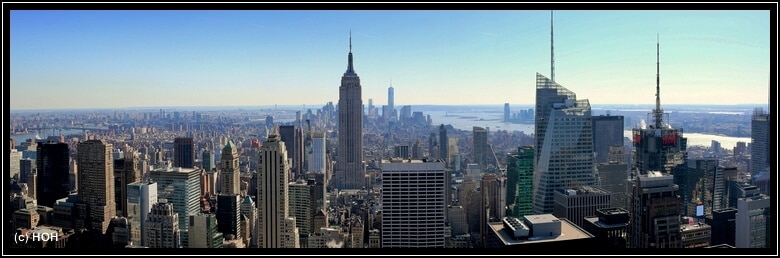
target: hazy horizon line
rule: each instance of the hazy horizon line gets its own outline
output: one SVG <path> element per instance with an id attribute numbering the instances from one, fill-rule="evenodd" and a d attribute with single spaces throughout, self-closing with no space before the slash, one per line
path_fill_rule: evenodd
<path id="1" fill-rule="evenodd" d="M 193 108 L 201 109 L 208 108 L 259 108 L 263 109 L 272 108 L 282 108 L 286 109 L 293 108 L 304 108 L 315 107 L 319 109 L 323 106 L 328 105 L 327 104 L 281 104 L 259 105 L 196 105 L 184 106 L 180 105 L 162 106 L 144 106 L 122 107 L 88 107 L 54 108 L 9 108 L 9 112 L 40 111 L 79 110 L 124 110 L 147 109 L 162 109 Z M 393 105 L 397 108 L 405 106 L 424 106 L 447 107 L 503 107 L 506 103 L 498 104 L 417 104 Z M 768 103 L 753 103 L 731 104 L 706 104 L 688 103 L 680 104 L 670 103 L 664 104 L 662 103 L 661 107 L 670 106 L 707 106 L 722 107 L 726 106 L 730 107 L 743 106 L 765 107 Z M 625 103 L 621 104 L 591 104 L 591 107 L 620 106 L 633 106 L 638 107 L 651 106 L 655 106 L 655 103 L 644 103 L 640 104 L 634 103 Z M 535 104 L 518 104 L 508 103 L 512 106 L 535 106 Z M 374 105 L 380 108 L 386 105 Z"/>

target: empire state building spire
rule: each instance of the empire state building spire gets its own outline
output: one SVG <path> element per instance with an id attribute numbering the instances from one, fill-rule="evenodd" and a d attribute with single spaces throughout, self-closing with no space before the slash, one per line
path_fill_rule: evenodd
<path id="1" fill-rule="evenodd" d="M 348 66 L 346 71 L 344 75 L 356 75 L 356 74 L 353 68 L 353 58 L 352 51 L 351 36 L 351 32 L 350 30 L 349 47 L 348 62 Z"/>

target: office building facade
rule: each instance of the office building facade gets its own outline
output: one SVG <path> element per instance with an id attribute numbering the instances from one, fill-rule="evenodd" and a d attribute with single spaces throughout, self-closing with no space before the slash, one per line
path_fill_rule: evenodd
<path id="1" fill-rule="evenodd" d="M 445 167 L 443 162 L 437 161 L 409 160 L 382 160 L 381 167 L 383 182 L 381 200 L 383 208 L 381 226 L 381 248 L 416 248 L 420 247 L 435 248 L 445 248 L 445 242 Z"/>
<path id="2" fill-rule="evenodd" d="M 540 74 L 537 73 L 536 88 L 535 155 L 536 161 L 534 165 L 534 191 L 533 210 L 534 214 L 552 213 L 554 206 L 554 193 L 555 189 L 579 186 L 597 186 L 598 178 L 594 164 L 591 108 L 588 99 L 577 100 L 575 93 Z"/>

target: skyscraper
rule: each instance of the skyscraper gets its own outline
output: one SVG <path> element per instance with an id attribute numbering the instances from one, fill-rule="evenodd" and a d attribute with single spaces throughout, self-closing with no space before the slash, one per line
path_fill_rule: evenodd
<path id="1" fill-rule="evenodd" d="M 290 151 L 288 154 L 288 158 L 291 159 L 291 172 L 290 178 L 295 179 L 295 160 L 294 153 L 296 140 L 295 142 L 295 125 L 279 125 L 279 133 L 282 142 L 284 142 L 286 149 Z"/>
<path id="2" fill-rule="evenodd" d="M 447 130 L 443 123 L 441 124 L 439 128 L 439 139 L 438 143 L 439 147 L 439 154 L 438 158 L 439 158 L 445 161 L 445 167 L 446 167 L 448 159 L 448 147 L 447 149 L 448 141 Z"/>
<path id="3" fill-rule="evenodd" d="M 770 248 L 772 230 L 777 228 L 771 226 L 772 222 L 771 213 L 771 204 L 770 197 L 756 192 L 753 195 L 738 199 L 736 218 L 736 228 L 735 247 L 740 248 Z"/>
<path id="4" fill-rule="evenodd" d="M 261 147 L 261 162 L 257 176 L 257 213 L 258 219 L 257 223 L 258 231 L 254 241 L 256 246 L 260 248 L 294 248 L 298 238 L 298 234 L 294 218 L 289 218 L 289 209 L 288 178 L 290 167 L 287 157 L 287 151 L 284 144 L 280 139 L 278 131 L 275 127 Z"/>
<path id="5" fill-rule="evenodd" d="M 220 174 L 222 177 L 220 190 L 221 190 L 220 194 L 225 195 L 240 195 L 240 179 L 239 156 L 236 147 L 231 139 L 223 148 L 221 155 L 220 166 Z"/>
<path id="6" fill-rule="evenodd" d="M 189 137 L 178 137 L 174 139 L 174 162 L 173 167 L 194 168 L 195 152 L 193 138 Z M 186 217 L 186 215 L 182 215 L 179 217 Z"/>
<path id="7" fill-rule="evenodd" d="M 612 146 L 623 146 L 624 132 L 624 116 L 599 115 L 601 116 L 592 116 L 592 124 L 593 146 L 595 154 L 595 161 L 598 163 L 605 163 L 608 159 L 609 148 Z"/>
<path id="8" fill-rule="evenodd" d="M 217 209 L 218 231 L 223 233 L 225 236 L 232 235 L 237 238 L 241 235 L 240 226 L 240 179 L 239 156 L 236 148 L 232 140 L 229 140 L 222 150 L 220 164 L 220 176 L 222 177 L 220 189 L 221 191 L 217 198 Z"/>
<path id="9" fill-rule="evenodd" d="M 145 222 L 145 229 L 144 246 L 150 248 L 180 248 L 182 244 L 180 226 L 179 224 L 181 220 L 178 213 L 174 211 L 173 205 L 162 198 L 159 202 L 154 204 Z"/>
<path id="10" fill-rule="evenodd" d="M 139 161 L 138 156 L 133 152 L 127 152 L 122 159 L 114 159 L 114 169 L 115 191 L 116 206 L 117 216 L 127 217 L 127 185 L 131 183 L 139 181 L 141 178 L 141 173 L 137 168 Z"/>
<path id="11" fill-rule="evenodd" d="M 489 150 L 487 136 L 488 138 L 488 134 L 486 129 L 481 127 L 474 126 L 473 129 L 473 163 L 477 163 L 484 170 L 488 164 L 487 159 Z"/>
<path id="12" fill-rule="evenodd" d="M 388 105 L 387 105 L 391 113 L 393 112 L 394 108 L 394 89 L 391 84 L 391 86 L 388 89 Z"/>
<path id="13" fill-rule="evenodd" d="M 444 163 L 439 161 L 409 160 L 383 160 L 381 166 L 383 182 L 383 192 L 381 196 L 381 201 L 383 208 L 381 238 L 383 248 L 405 248 L 426 247 L 430 248 L 437 247 L 441 248 L 445 247 L 445 211 L 446 207 L 445 200 L 445 168 Z"/>
<path id="14" fill-rule="evenodd" d="M 641 126 L 632 130 L 632 138 L 634 147 L 633 164 L 631 171 L 634 179 L 636 173 L 644 174 L 650 171 L 659 171 L 666 174 L 684 173 L 686 169 L 685 163 L 687 158 L 686 145 L 687 147 L 687 139 L 683 137 L 683 130 L 680 128 L 673 128 L 668 122 L 664 122 L 663 116 L 664 112 L 660 105 L 660 74 L 659 45 L 657 42 L 657 55 L 656 106 L 652 113 L 653 115 L 653 123 Z M 678 180 L 677 176 L 674 180 Z"/>
<path id="15" fill-rule="evenodd" d="M 79 181 L 78 202 L 76 206 L 79 216 L 76 225 L 96 233 L 105 234 L 112 217 L 116 216 L 116 210 L 114 184 L 114 169 L 113 160 L 111 152 L 113 145 L 102 140 L 88 140 L 78 144 L 77 151 L 77 158 L 79 166 Z"/>
<path id="16" fill-rule="evenodd" d="M 188 245 L 188 235 L 189 215 L 200 213 L 200 182 L 203 171 L 201 168 L 162 167 L 161 167 L 150 171 L 150 176 L 153 181 L 157 182 L 157 193 L 159 199 L 166 199 L 168 203 L 172 204 L 174 210 L 178 215 L 181 243 L 184 247 Z"/>
<path id="17" fill-rule="evenodd" d="M 157 193 L 157 183 L 149 181 L 139 181 L 127 185 L 127 199 L 128 213 L 127 217 L 131 228 L 131 241 L 133 245 L 143 245 L 145 236 L 145 223 L 153 205 L 158 202 Z"/>
<path id="18" fill-rule="evenodd" d="M 190 234 L 188 248 L 223 248 L 223 234 L 217 231 L 217 217 L 213 214 L 206 214 L 200 213 L 195 215 L 189 215 L 190 225 L 189 230 Z"/>
<path id="19" fill-rule="evenodd" d="M 511 120 L 510 106 L 509 103 L 505 103 L 504 106 L 504 117 L 503 121 L 506 122 L 510 122 Z"/>
<path id="20" fill-rule="evenodd" d="M 518 148 L 517 153 L 507 155 L 507 170 L 506 205 L 508 210 L 509 216 L 520 218 L 526 215 L 532 215 L 533 185 L 533 170 L 534 153 L 533 146 L 523 146 Z"/>
<path id="21" fill-rule="evenodd" d="M 56 200 L 67 197 L 69 193 L 69 151 L 67 143 L 53 142 L 42 142 L 37 144 L 37 151 L 36 166 L 38 174 L 36 185 L 36 194 L 38 205 L 54 207 Z"/>
<path id="22" fill-rule="evenodd" d="M 337 168 L 335 173 L 337 178 L 337 188 L 342 189 L 360 189 L 365 188 L 364 169 L 362 161 L 363 156 L 362 153 L 363 146 L 362 141 L 362 119 L 363 115 L 362 106 L 362 97 L 360 79 L 353 69 L 353 57 L 351 49 L 351 34 L 350 36 L 350 51 L 348 55 L 348 67 L 341 80 L 341 85 L 339 89 L 338 118 L 338 153 Z"/>
<path id="23" fill-rule="evenodd" d="M 534 191 L 533 210 L 534 214 L 552 213 L 554 206 L 553 198 L 555 189 L 579 186 L 595 186 L 599 183 L 594 164 L 591 108 L 588 99 L 577 100 L 575 93 L 547 78 L 537 73 L 535 139 L 536 147 L 534 170 Z"/>
<path id="24" fill-rule="evenodd" d="M 755 176 L 756 175 L 769 167 L 769 160 L 771 147 L 770 144 L 771 135 L 770 124 L 770 117 L 768 113 L 764 113 L 763 109 L 758 108 L 754 110 L 751 121 L 751 175 Z"/>
<path id="25" fill-rule="evenodd" d="M 313 132 L 312 134 L 311 155 L 309 161 L 309 172 L 324 174 L 326 170 L 326 137 L 325 133 L 321 132 Z"/>
<path id="26" fill-rule="evenodd" d="M 314 214 L 312 202 L 312 195 L 314 191 L 314 186 L 308 184 L 306 180 L 300 179 L 294 182 L 290 182 L 288 186 L 289 208 L 290 215 L 295 217 L 296 221 L 296 226 L 298 229 L 300 236 L 306 236 L 310 233 L 314 233 L 311 223 L 313 214 Z"/>
<path id="27" fill-rule="evenodd" d="M 202 166 L 206 172 L 212 172 L 212 170 L 216 167 L 215 162 L 215 154 L 213 150 L 204 150 L 202 154 L 202 158 L 201 160 Z"/>
<path id="28" fill-rule="evenodd" d="M 679 187 L 674 182 L 673 176 L 657 171 L 650 171 L 645 174 L 637 175 L 633 190 L 631 208 L 631 221 L 628 236 L 629 248 L 682 248 L 682 240 L 680 228 L 680 221 L 681 217 L 679 213 L 680 199 L 678 192 Z"/>
<path id="29" fill-rule="evenodd" d="M 533 210 L 534 214 L 552 213 L 554 208 L 553 195 L 555 189 L 578 186 L 594 186 L 598 184 L 597 173 L 594 166 L 592 132 L 591 108 L 588 99 L 577 100 L 575 93 L 555 82 L 554 78 L 553 18 L 551 10 L 551 79 L 536 73 L 535 154 L 533 187 L 534 191 Z"/>
<path id="30" fill-rule="evenodd" d="M 555 205 L 553 215 L 559 218 L 566 218 L 574 224 L 580 227 L 585 227 L 585 217 L 593 216 L 597 215 L 596 210 L 610 208 L 611 204 L 610 193 L 598 187 L 586 187 L 564 188 L 556 189 L 554 197 Z"/>

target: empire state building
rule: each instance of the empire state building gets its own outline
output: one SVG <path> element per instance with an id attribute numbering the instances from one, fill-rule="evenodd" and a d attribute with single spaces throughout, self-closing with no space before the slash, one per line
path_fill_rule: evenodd
<path id="1" fill-rule="evenodd" d="M 362 160 L 362 123 L 363 109 L 360 79 L 353 69 L 353 58 L 351 50 L 351 34 L 350 37 L 350 51 L 348 55 L 348 64 L 346 72 L 343 74 L 339 91 L 338 114 L 338 139 L 337 162 L 335 171 L 336 183 L 334 186 L 340 189 L 363 189 L 365 186 L 365 175 Z"/>

